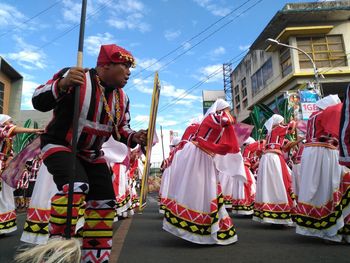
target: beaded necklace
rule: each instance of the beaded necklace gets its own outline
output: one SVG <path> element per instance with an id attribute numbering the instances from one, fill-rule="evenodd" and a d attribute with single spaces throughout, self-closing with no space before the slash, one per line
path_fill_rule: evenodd
<path id="1" fill-rule="evenodd" d="M 114 127 L 114 128 L 118 141 L 120 140 L 121 136 L 118 130 L 118 122 L 120 119 L 121 114 L 120 105 L 120 98 L 118 89 L 116 90 L 115 95 L 115 117 L 116 115 L 115 122 L 112 113 L 107 101 L 103 89 L 102 91 L 102 86 L 101 81 L 98 75 L 96 75 L 98 84 L 98 87 L 101 93 L 105 110 L 107 114 L 109 119 L 112 123 Z"/>

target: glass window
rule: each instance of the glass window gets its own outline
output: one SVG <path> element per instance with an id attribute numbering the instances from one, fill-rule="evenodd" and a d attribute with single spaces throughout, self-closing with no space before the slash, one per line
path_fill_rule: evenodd
<path id="1" fill-rule="evenodd" d="M 240 113 L 240 105 L 239 104 L 235 107 L 236 113 L 236 114 Z"/>
<path id="2" fill-rule="evenodd" d="M 3 113 L 4 99 L 4 87 L 5 89 L 4 83 L 0 82 L 0 111 L 1 115 Z"/>
<path id="3" fill-rule="evenodd" d="M 307 37 L 297 37 L 297 43 L 298 47 L 306 52 L 315 61 L 317 68 L 326 67 L 332 67 L 347 66 L 347 59 L 344 46 L 343 39 L 342 35 L 325 35 L 327 36 Z M 312 68 L 312 64 L 308 58 L 303 53 L 299 52 L 299 58 L 300 68 Z"/>
<path id="4" fill-rule="evenodd" d="M 291 56 L 290 49 L 286 47 L 282 47 L 280 51 L 280 63 L 282 75 L 284 77 L 292 72 L 292 67 Z"/>
<path id="5" fill-rule="evenodd" d="M 241 81 L 241 90 L 242 98 L 244 98 L 248 95 L 247 94 L 246 80 L 245 76 Z"/>
<path id="6" fill-rule="evenodd" d="M 237 105 L 240 101 L 240 95 L 239 94 L 235 96 L 235 102 Z"/>
<path id="7" fill-rule="evenodd" d="M 252 91 L 253 95 L 254 95 L 267 86 L 268 83 L 267 82 L 273 75 L 272 65 L 272 61 L 270 57 L 264 64 L 257 72 L 253 74 L 251 78 L 252 84 Z"/>
<path id="8" fill-rule="evenodd" d="M 248 104 L 248 99 L 247 98 L 242 101 L 243 105 L 243 109 L 247 108 Z"/>
<path id="9" fill-rule="evenodd" d="M 234 89 L 235 93 L 235 95 L 239 94 L 239 87 L 237 84 Z"/>

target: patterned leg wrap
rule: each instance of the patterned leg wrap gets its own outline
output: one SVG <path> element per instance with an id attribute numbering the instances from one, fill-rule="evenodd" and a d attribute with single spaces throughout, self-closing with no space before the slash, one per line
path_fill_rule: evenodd
<path id="1" fill-rule="evenodd" d="M 67 220 L 68 193 L 69 186 L 68 184 L 63 186 L 63 189 L 54 195 L 51 200 L 51 214 L 49 224 L 49 231 L 51 237 L 60 236 L 64 236 Z M 88 191 L 88 184 L 84 183 L 74 183 L 73 203 L 72 210 L 71 232 L 71 236 L 74 236 L 75 231 L 75 227 L 79 217 L 79 209 L 82 205 L 85 199 L 85 197 Z"/>
<path id="2" fill-rule="evenodd" d="M 112 245 L 112 239 L 113 231 L 112 227 L 115 214 L 115 200 L 102 200 L 94 201 L 92 200 L 87 202 L 86 206 L 85 215 L 85 222 L 83 236 L 82 262 L 87 263 L 108 263 Z"/>

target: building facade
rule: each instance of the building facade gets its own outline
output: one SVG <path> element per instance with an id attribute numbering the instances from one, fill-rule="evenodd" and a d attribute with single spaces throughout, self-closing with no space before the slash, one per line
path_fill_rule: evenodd
<path id="1" fill-rule="evenodd" d="M 223 90 L 203 90 L 202 92 L 203 110 L 203 116 L 207 111 L 214 103 L 217 99 L 222 98 L 220 99 L 225 99 L 225 91 Z"/>
<path id="2" fill-rule="evenodd" d="M 297 3 L 285 5 L 283 9 L 276 13 L 272 19 L 251 46 L 249 51 L 231 74 L 233 108 L 238 121 L 246 121 L 253 106 L 258 103 L 263 103 L 273 108 L 276 99 L 282 99 L 286 91 L 299 89 L 309 82 L 315 80 L 314 68 L 309 58 L 297 50 L 270 43 L 266 41 L 269 37 L 280 42 L 301 49 L 307 53 L 315 63 L 321 76 L 319 80 L 324 94 L 338 94 L 341 98 L 350 82 L 350 1 L 333 1 L 329 2 Z"/>
<path id="3" fill-rule="evenodd" d="M 21 97 L 22 93 L 23 77 L 5 60 L 0 56 L 0 114 L 6 114 L 11 116 L 15 120 L 19 118 L 20 114 Z"/>

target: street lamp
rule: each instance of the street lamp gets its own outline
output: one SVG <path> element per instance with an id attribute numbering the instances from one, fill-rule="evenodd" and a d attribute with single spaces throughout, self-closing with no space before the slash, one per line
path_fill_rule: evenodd
<path id="1" fill-rule="evenodd" d="M 313 67 L 315 79 L 317 89 L 320 94 L 319 94 L 322 98 L 323 94 L 319 81 L 319 75 L 318 70 L 314 61 L 310 55 L 303 50 L 295 46 L 290 45 L 282 43 L 275 39 L 269 38 L 265 41 L 272 44 L 286 47 L 288 48 L 297 50 L 305 55 L 310 61 Z"/>

